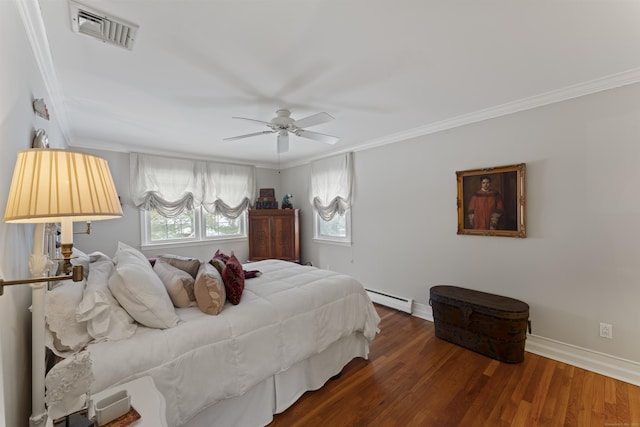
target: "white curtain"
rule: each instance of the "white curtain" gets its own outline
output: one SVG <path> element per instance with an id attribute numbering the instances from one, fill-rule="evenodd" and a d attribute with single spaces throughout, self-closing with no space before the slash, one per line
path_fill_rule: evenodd
<path id="1" fill-rule="evenodd" d="M 346 153 L 341 155 L 331 157 L 312 162 L 311 165 L 310 200 L 311 203 L 322 219 L 329 221 L 333 218 L 335 214 L 343 215 L 351 206 L 353 181 L 353 157 L 352 153 Z"/>
<path id="2" fill-rule="evenodd" d="M 204 171 L 205 184 L 204 189 L 203 207 L 210 213 L 220 213 L 225 216 L 231 218 L 236 218 L 253 203 L 256 194 L 255 167 L 251 166 L 224 164 L 206 163 Z"/>
<path id="3" fill-rule="evenodd" d="M 211 213 L 219 213 L 235 219 L 255 200 L 255 167 L 251 166 L 225 164 L 185 159 L 170 158 L 136 153 L 131 153 L 130 158 L 130 188 L 133 201 L 137 207 L 147 210 L 156 209 L 162 216 L 171 217 L 179 215 L 184 211 L 202 206 Z"/>

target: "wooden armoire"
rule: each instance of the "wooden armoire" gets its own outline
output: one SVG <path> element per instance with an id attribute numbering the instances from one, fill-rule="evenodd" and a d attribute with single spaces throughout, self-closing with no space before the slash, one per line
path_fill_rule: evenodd
<path id="1" fill-rule="evenodd" d="M 249 211 L 249 261 L 257 261 L 267 259 L 278 259 L 300 263 L 299 209 L 253 209 Z"/>

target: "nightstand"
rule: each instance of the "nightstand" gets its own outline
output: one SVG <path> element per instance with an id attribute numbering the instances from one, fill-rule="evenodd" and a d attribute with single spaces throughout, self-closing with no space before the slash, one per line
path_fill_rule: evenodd
<path id="1" fill-rule="evenodd" d="M 95 394 L 91 396 L 92 402 L 96 402 L 112 394 L 122 390 L 127 390 L 131 398 L 131 404 L 141 415 L 141 419 L 133 425 L 136 427 L 167 427 L 165 411 L 166 409 L 165 399 L 155 386 L 153 379 L 149 376 L 145 376 L 135 380 L 116 386 Z M 47 427 L 52 426 L 52 419 L 47 419 Z M 92 409 L 90 414 L 93 415 Z"/>

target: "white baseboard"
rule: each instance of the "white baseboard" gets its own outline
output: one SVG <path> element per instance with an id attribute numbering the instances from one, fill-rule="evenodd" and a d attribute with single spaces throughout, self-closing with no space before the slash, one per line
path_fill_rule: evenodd
<path id="1" fill-rule="evenodd" d="M 413 300 L 395 296 L 378 291 L 369 289 L 365 289 L 368 295 L 372 302 L 402 311 L 412 315 Z"/>
<path id="2" fill-rule="evenodd" d="M 635 385 L 640 386 L 640 363 L 613 356 L 536 335 L 528 335 L 525 346 L 526 351 L 532 353 L 600 374 Z M 431 306 L 414 302 L 412 315 L 429 321 L 433 322 L 433 316 Z"/>
<path id="3" fill-rule="evenodd" d="M 432 311 L 431 305 L 416 303 L 414 302 L 413 312 L 412 314 L 416 317 L 418 317 L 432 322 L 434 321 Z"/>
<path id="4" fill-rule="evenodd" d="M 526 341 L 525 350 L 529 352 L 565 363 L 600 374 L 636 385 L 640 386 L 640 363 L 561 342 L 535 335 L 528 335 Z"/>

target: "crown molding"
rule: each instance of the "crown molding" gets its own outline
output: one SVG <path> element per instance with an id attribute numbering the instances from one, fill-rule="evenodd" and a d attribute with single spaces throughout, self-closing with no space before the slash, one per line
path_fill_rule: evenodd
<path id="1" fill-rule="evenodd" d="M 562 88 L 537 95 L 451 118 L 429 124 L 379 138 L 335 152 L 318 158 L 339 154 L 349 151 L 357 152 L 447 130 L 495 118 L 552 104 L 640 82 L 640 67 L 630 70 Z M 287 164 L 283 166 L 288 168 L 308 164 L 316 158 Z"/>
<path id="2" fill-rule="evenodd" d="M 359 151 L 379 146 L 397 142 L 450 129 L 499 117 L 540 107 L 572 99 L 640 82 L 640 68 L 634 69 L 585 82 L 569 86 L 530 97 L 510 102 L 426 125 L 386 136 L 352 148 L 351 151 Z"/>
<path id="3" fill-rule="evenodd" d="M 37 0 L 15 0 L 29 41 L 31 46 L 47 92 L 49 101 L 55 112 L 56 121 L 59 127 L 67 145 L 71 145 L 71 134 L 66 112 L 62 98 L 62 94 L 54 67 L 47 36 L 39 5 Z"/>
<path id="4" fill-rule="evenodd" d="M 432 123 L 379 138 L 334 152 L 328 155 L 335 155 L 350 151 L 357 152 L 447 130 L 466 125 L 544 106 L 619 87 L 640 82 L 640 68 L 633 69 L 533 96 Z M 67 145 L 73 145 L 62 94 L 54 67 L 47 36 L 39 5 L 37 0 L 16 0 L 17 5 L 29 40 L 53 107 L 56 112 L 56 117 Z M 279 167 L 289 168 L 304 165 L 316 158 L 283 164 Z M 278 167 L 267 162 L 259 167 Z M 327 156 L 317 156 L 321 158 Z"/>

